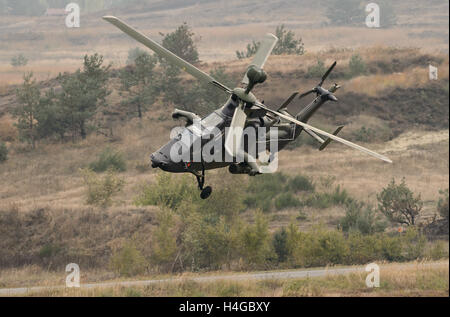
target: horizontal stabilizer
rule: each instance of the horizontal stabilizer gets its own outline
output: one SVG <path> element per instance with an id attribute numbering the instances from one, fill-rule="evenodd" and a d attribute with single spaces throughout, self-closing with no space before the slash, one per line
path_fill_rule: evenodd
<path id="1" fill-rule="evenodd" d="M 323 142 L 319 149 L 319 151 L 323 151 L 331 142 L 332 140 L 333 139 L 329 138 L 324 142 Z M 332 135 L 337 136 L 339 132 L 343 129 L 344 126 L 339 126 Z"/>

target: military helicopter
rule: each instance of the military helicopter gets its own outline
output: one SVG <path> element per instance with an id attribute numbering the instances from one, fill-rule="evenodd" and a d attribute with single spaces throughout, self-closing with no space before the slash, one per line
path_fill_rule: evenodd
<path id="1" fill-rule="evenodd" d="M 327 101 L 335 102 L 339 100 L 333 94 L 341 87 L 335 83 L 329 90 L 323 88 L 323 84 L 336 65 L 335 61 L 324 75 L 318 85 L 305 93 L 294 92 L 281 106 L 274 110 L 258 100 L 255 95 L 251 92 L 255 85 L 264 83 L 267 78 L 267 74 L 263 69 L 266 62 L 277 42 L 278 38 L 272 34 L 266 34 L 252 62 L 248 67 L 240 87 L 230 89 L 193 65 L 174 54 L 118 18 L 113 16 L 106 16 L 102 18 L 111 23 L 125 33 L 150 49 L 170 63 L 174 64 L 202 82 L 207 83 L 231 95 L 223 106 L 202 119 L 196 113 L 176 109 L 171 116 L 175 119 L 185 119 L 186 125 L 169 142 L 151 155 L 151 164 L 153 168 L 159 168 L 167 172 L 176 173 L 191 173 L 196 176 L 201 198 L 206 200 L 211 194 L 213 189 L 209 186 L 205 187 L 205 171 L 213 169 L 228 167 L 231 174 L 247 174 L 251 176 L 261 174 L 261 164 L 258 163 L 259 155 L 251 155 L 249 149 L 255 146 L 254 142 L 249 144 L 244 141 L 244 129 L 249 126 L 269 131 L 264 142 L 268 143 L 275 137 L 278 147 L 277 152 L 296 139 L 303 131 L 320 143 L 319 150 L 324 150 L 334 140 L 389 163 L 393 163 L 389 158 L 337 136 L 344 126 L 338 127 L 334 133 L 329 133 L 307 124 L 312 115 Z M 316 98 L 295 116 L 289 113 L 287 107 L 296 97 L 301 98 L 311 94 L 316 94 Z M 190 154 L 189 159 L 177 161 L 173 159 L 174 148 L 181 143 L 185 146 Z M 204 150 L 207 144 L 218 145 L 220 153 L 216 153 L 215 160 L 204 160 Z M 225 156 L 235 158 L 242 157 L 242 161 L 226 160 Z M 273 127 L 277 129 L 277 134 L 271 135 Z M 275 153 L 269 153 L 271 160 Z M 209 145 L 209 149 L 215 149 Z"/>

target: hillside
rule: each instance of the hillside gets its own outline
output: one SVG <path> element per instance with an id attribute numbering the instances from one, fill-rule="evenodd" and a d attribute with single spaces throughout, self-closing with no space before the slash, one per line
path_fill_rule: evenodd
<path id="1" fill-rule="evenodd" d="M 58 280 L 55 273 L 71 262 L 80 263 L 89 281 L 110 280 L 125 276 L 193 271 L 242 271 L 369 263 L 373 261 L 407 261 L 448 258 L 448 231 L 429 232 L 430 224 L 446 222 L 437 207 L 449 182 L 449 100 L 448 1 L 391 1 L 399 19 L 395 27 L 369 30 L 363 26 L 332 26 L 326 15 L 324 1 L 271 1 L 151 0 L 142 4 L 83 13 L 81 29 L 56 28 L 62 17 L 42 17 L 1 16 L 0 25 L 0 87 L 0 141 L 8 150 L 8 159 L 0 165 L 0 287 L 36 282 L 41 285 Z M 130 49 L 138 45 L 100 19 L 105 13 L 120 16 L 158 40 L 186 20 L 193 28 L 200 55 L 198 67 L 207 72 L 222 70 L 230 82 L 239 82 L 250 62 L 250 58 L 238 60 L 234 51 L 245 49 L 246 44 L 283 23 L 304 40 L 306 51 L 304 55 L 272 55 L 265 67 L 269 79 L 252 91 L 267 105 L 276 109 L 294 91 L 305 91 L 317 85 L 325 69 L 336 60 L 338 65 L 325 84 L 326 89 L 335 82 L 343 86 L 336 94 L 339 102 L 326 104 L 311 120 L 312 125 L 331 132 L 339 125 L 346 125 L 340 136 L 388 156 L 394 163 L 390 165 L 334 142 L 321 153 L 311 138 L 303 136 L 280 154 L 279 173 L 252 178 L 246 175 L 231 175 L 226 169 L 207 172 L 206 183 L 214 188 L 211 200 L 199 201 L 194 175 L 170 175 L 149 167 L 149 155 L 168 141 L 171 129 L 181 124 L 171 118 L 172 109 L 184 106 L 166 101 L 167 90 L 157 97 L 141 119 L 131 116 L 124 106 L 119 75 L 124 68 Z M 104 54 L 106 63 L 113 62 L 108 72 L 107 88 L 112 92 L 90 121 L 86 140 L 71 133 L 39 139 L 34 150 L 20 138 L 12 111 L 18 107 L 16 92 L 26 71 L 34 71 L 41 93 L 61 89 L 58 73 L 71 73 L 82 66 L 83 54 Z M 380 214 L 377 198 L 392 180 L 405 183 L 423 204 L 416 226 L 400 225 Z M 117 181 L 123 186 L 107 205 L 96 205 L 89 201 L 93 185 L 110 176 L 108 172 L 85 172 L 112 151 L 123 168 L 113 172 L 106 189 Z M 343 230 L 343 221 L 355 205 L 368 229 Z M 184 74 L 179 83 L 179 91 L 195 93 L 196 81 Z M 20 53 L 30 59 L 26 66 L 12 67 L 10 59 Z M 312 98 L 293 101 L 289 108 L 290 113 L 298 113 Z M 121 266 L 127 258 L 137 271 L 122 273 Z M 429 64 L 438 67 L 438 80 L 429 80 Z M 291 237 L 295 242 L 289 251 L 277 249 L 279 240 L 286 245 Z M 226 100 L 211 97 L 210 111 Z M 203 93 L 207 96 L 214 88 L 209 86 Z M 446 275 L 443 268 L 437 280 Z"/>

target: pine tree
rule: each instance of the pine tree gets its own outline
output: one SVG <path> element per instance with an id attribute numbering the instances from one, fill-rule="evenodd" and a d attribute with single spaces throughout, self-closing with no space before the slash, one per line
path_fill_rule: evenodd
<path id="1" fill-rule="evenodd" d="M 18 122 L 15 124 L 19 131 L 19 134 L 21 139 L 30 143 L 33 149 L 35 148 L 36 136 L 36 118 L 35 118 L 41 95 L 40 91 L 35 79 L 33 77 L 33 73 L 28 73 L 23 76 L 24 81 L 21 87 L 16 90 L 16 96 L 19 104 L 12 112 L 13 117 L 18 119 Z"/>

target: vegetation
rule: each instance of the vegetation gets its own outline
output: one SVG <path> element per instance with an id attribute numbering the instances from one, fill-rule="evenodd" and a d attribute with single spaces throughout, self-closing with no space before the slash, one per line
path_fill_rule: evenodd
<path id="1" fill-rule="evenodd" d="M 346 208 L 346 213 L 344 217 L 340 220 L 339 227 L 345 232 L 359 232 L 366 235 L 369 234 L 373 234 L 379 232 L 384 232 L 387 226 L 387 224 L 372 206 L 366 204 L 361 202 L 356 201 L 352 201 L 347 203 Z"/>
<path id="2" fill-rule="evenodd" d="M 137 58 L 143 55 L 151 55 L 146 50 L 139 48 L 141 47 L 137 47 L 129 50 L 128 53 L 127 65 L 134 65 L 136 61 Z"/>
<path id="3" fill-rule="evenodd" d="M 105 208 L 112 204 L 112 196 L 118 193 L 124 188 L 125 182 L 123 179 L 118 177 L 113 169 L 109 169 L 105 175 L 99 176 L 89 169 L 81 170 L 86 188 L 86 194 L 87 198 L 86 203 L 90 205 L 93 205 Z"/>
<path id="4" fill-rule="evenodd" d="M 396 184 L 394 178 L 389 185 L 385 188 L 382 191 L 377 197 L 379 210 L 393 223 L 410 226 L 410 225 L 415 226 L 417 219 L 420 215 L 423 205 L 420 195 L 414 197 L 414 194 L 407 186 L 404 178 L 400 184 Z"/>
<path id="5" fill-rule="evenodd" d="M 110 92 L 107 87 L 109 75 L 108 74 L 111 65 L 105 66 L 103 64 L 104 60 L 102 55 L 95 54 L 91 56 L 84 55 L 83 71 L 79 70 L 72 75 L 58 77 L 62 87 L 62 91 L 58 98 L 59 106 L 63 108 L 63 114 L 69 118 L 62 118 L 63 122 L 68 121 L 70 126 L 69 127 L 72 133 L 72 140 L 78 133 L 84 140 L 87 135 L 87 122 L 92 119 L 100 107 L 105 105 L 105 98 Z"/>
<path id="6" fill-rule="evenodd" d="M 73 75 L 59 75 L 58 80 L 61 85 L 61 92 L 56 93 L 52 88 L 42 96 L 38 85 L 33 77 L 33 73 L 24 74 L 24 81 L 21 87 L 16 90 L 16 95 L 19 105 L 10 112 L 18 121 L 16 125 L 18 129 L 21 140 L 29 143 L 34 150 L 37 139 L 59 135 L 60 139 L 64 140 L 66 133 L 71 132 L 73 142 L 78 134 L 84 139 L 87 137 L 88 131 L 87 125 L 98 111 L 100 107 L 105 105 L 105 99 L 109 92 L 107 88 L 109 66 L 103 66 L 103 57 L 97 54 L 84 57 L 83 71 L 79 70 Z"/>
<path id="7" fill-rule="evenodd" d="M 308 68 L 306 75 L 307 78 L 313 78 L 317 79 L 322 77 L 325 73 L 327 69 L 326 68 L 323 61 L 319 59 L 318 59 L 316 65 L 313 65 Z"/>
<path id="8" fill-rule="evenodd" d="M 112 169 L 119 172 L 123 172 L 126 171 L 126 162 L 121 152 L 115 151 L 111 147 L 106 147 L 104 151 L 100 153 L 98 160 L 91 163 L 89 166 L 90 169 L 96 172 L 104 172 L 108 170 L 108 169 Z"/>
<path id="9" fill-rule="evenodd" d="M 21 140 L 25 141 L 31 144 L 33 149 L 35 148 L 36 138 L 36 114 L 39 105 L 41 93 L 35 79 L 33 77 L 33 73 L 28 73 L 24 75 L 24 81 L 21 87 L 16 89 L 16 94 L 19 105 L 17 108 L 13 109 L 12 114 L 17 120 L 16 127 L 18 128 Z"/>
<path id="10" fill-rule="evenodd" d="M 136 247 L 133 241 L 127 241 L 124 245 L 116 250 L 111 256 L 110 265 L 113 271 L 118 275 L 126 277 L 134 276 L 142 274 L 146 271 L 147 267 L 147 263 L 144 256 L 141 253 Z"/>
<path id="11" fill-rule="evenodd" d="M 17 67 L 26 66 L 28 63 L 28 59 L 22 54 L 18 54 L 20 55 L 13 56 L 11 60 L 11 64 L 13 67 Z"/>
<path id="12" fill-rule="evenodd" d="M 431 268 L 427 263 L 410 263 L 406 264 L 389 264 L 381 266 L 381 284 L 379 288 L 368 289 L 365 282 L 368 273 L 330 274 L 325 277 L 285 279 L 249 279 L 229 280 L 226 276 L 222 279 L 219 274 L 212 275 L 213 281 L 197 281 L 197 276 L 143 286 L 83 289 L 64 289 L 33 293 L 34 296 L 71 296 L 96 297 L 100 296 L 117 297 L 137 297 L 141 296 L 156 297 L 224 297 L 233 297 L 240 296 L 244 297 L 301 296 L 384 296 L 394 297 L 401 296 L 418 296 L 422 295 L 447 297 L 449 271 L 447 263 L 439 263 Z"/>
<path id="13" fill-rule="evenodd" d="M 128 109 L 133 107 L 138 117 L 142 119 L 144 112 L 155 102 L 158 95 L 159 94 L 157 84 L 157 75 L 154 69 L 157 62 L 156 58 L 148 54 L 141 54 L 134 59 L 134 64 L 123 69 L 120 74 L 121 84 L 121 90 L 128 98 L 121 102 Z"/>
<path id="14" fill-rule="evenodd" d="M 277 55 L 281 55 L 285 54 L 290 55 L 302 55 L 305 53 L 304 44 L 301 38 L 296 39 L 294 32 L 285 28 L 283 24 L 276 27 L 275 34 L 279 40 L 273 50 L 272 54 Z M 236 51 L 236 55 L 238 59 L 248 58 L 255 55 L 261 43 L 253 41 L 253 42 L 247 45 L 247 52 L 240 51 Z"/>
<path id="15" fill-rule="evenodd" d="M 8 158 L 8 149 L 5 143 L 1 141 L 0 142 L 0 163 L 1 163 L 5 162 Z"/>
<path id="16" fill-rule="evenodd" d="M 362 58 L 359 54 L 353 54 L 349 62 L 349 75 L 350 77 L 354 77 L 362 75 L 365 75 L 367 72 L 367 68 L 365 63 Z"/>
<path id="17" fill-rule="evenodd" d="M 167 34 L 160 33 L 164 37 L 162 43 L 163 47 L 164 47 L 176 55 L 189 62 L 190 63 L 194 64 L 199 62 L 199 57 L 198 53 L 197 48 L 194 41 L 194 34 L 191 29 L 186 22 L 177 28 L 174 32 Z"/>
<path id="18" fill-rule="evenodd" d="M 447 188 L 446 190 L 442 190 L 440 191 L 441 197 L 440 197 L 438 202 L 437 209 L 441 217 L 448 223 L 449 219 L 449 191 Z M 0 151 L 1 153 L 1 149 Z M 1 162 L 1 158 L 0 160 Z"/>

